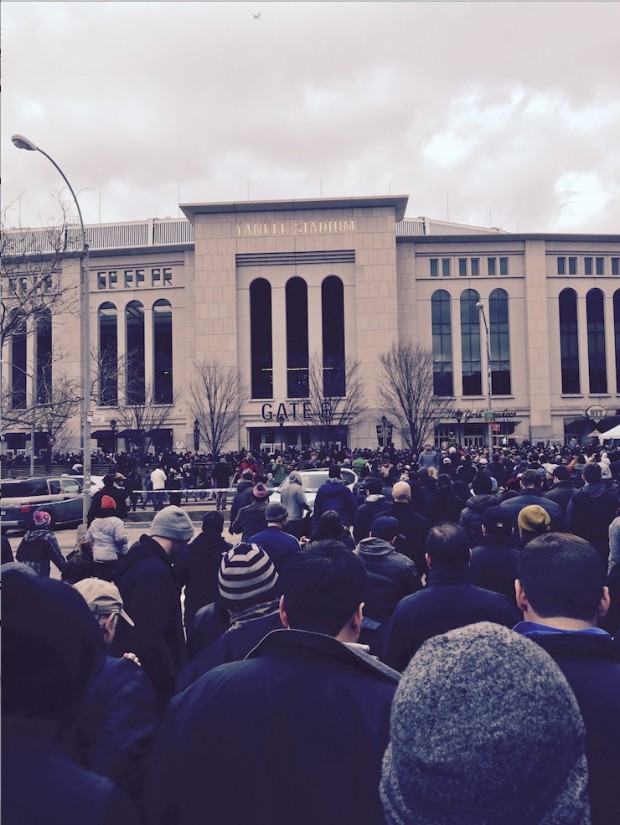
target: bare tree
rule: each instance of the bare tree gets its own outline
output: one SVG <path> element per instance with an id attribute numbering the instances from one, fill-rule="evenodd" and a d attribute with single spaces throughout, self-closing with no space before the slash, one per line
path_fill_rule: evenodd
<path id="1" fill-rule="evenodd" d="M 21 230 L 6 228 L 6 209 L 0 221 L 1 230 L 0 251 L 2 262 L 1 275 L 0 318 L 0 337 L 4 340 L 25 326 L 30 327 L 29 321 L 46 309 L 57 315 L 59 311 L 70 311 L 80 303 L 79 283 L 69 283 L 62 277 L 62 263 L 64 258 L 81 253 L 80 233 L 69 226 L 66 221 L 66 209 L 62 203 L 63 221 L 60 226 Z"/>
<path id="2" fill-rule="evenodd" d="M 199 425 L 199 431 L 212 456 L 218 456 L 225 445 L 238 430 L 238 420 L 241 408 L 247 397 L 247 388 L 239 370 L 234 367 L 224 367 L 214 361 L 204 361 L 196 364 L 196 380 L 190 384 L 191 406 L 192 412 Z"/>
<path id="3" fill-rule="evenodd" d="M 432 435 L 438 419 L 448 414 L 452 407 L 452 398 L 434 395 L 433 356 L 430 350 L 418 344 L 393 344 L 390 350 L 379 357 L 381 368 L 378 390 L 382 410 L 388 415 L 396 418 L 396 427 L 409 449 L 417 453 Z"/>
<path id="4" fill-rule="evenodd" d="M 309 361 L 308 380 L 308 399 L 307 414 L 314 437 L 320 446 L 330 448 L 337 439 L 338 433 L 358 419 L 363 409 L 363 389 L 360 374 L 360 366 L 358 361 L 348 358 L 342 360 L 334 359 L 323 360 L 320 355 L 314 354 Z"/>

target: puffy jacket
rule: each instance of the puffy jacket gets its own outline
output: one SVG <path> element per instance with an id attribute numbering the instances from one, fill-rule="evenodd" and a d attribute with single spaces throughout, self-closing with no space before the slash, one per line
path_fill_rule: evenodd
<path id="1" fill-rule="evenodd" d="M 380 623 L 388 621 L 395 607 L 402 598 L 422 588 L 415 563 L 406 556 L 396 551 L 392 544 L 379 538 L 369 537 L 359 543 L 353 552 L 363 561 L 367 574 L 367 585 L 364 601 L 364 615 Z"/>
<path id="2" fill-rule="evenodd" d="M 93 553 L 93 560 L 103 562 L 116 561 L 119 554 L 125 554 L 128 549 L 129 538 L 123 521 L 116 516 L 109 516 L 94 519 L 88 529 L 85 538 L 91 542 Z"/>
<path id="3" fill-rule="evenodd" d="M 461 512 L 459 523 L 467 534 L 471 547 L 477 546 L 481 541 L 483 536 L 482 527 L 486 510 L 499 504 L 498 500 L 494 495 L 473 495 L 467 502 L 466 506 Z"/>

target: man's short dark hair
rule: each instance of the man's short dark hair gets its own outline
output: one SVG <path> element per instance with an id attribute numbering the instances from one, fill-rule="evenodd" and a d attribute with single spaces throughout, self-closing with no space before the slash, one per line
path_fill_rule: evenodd
<path id="1" fill-rule="evenodd" d="M 331 464 L 328 469 L 328 478 L 341 478 L 341 473 L 339 465 Z"/>
<path id="2" fill-rule="evenodd" d="M 442 567 L 456 565 L 465 565 L 469 563 L 470 555 L 470 545 L 465 531 L 458 525 L 452 522 L 443 522 L 431 528 L 426 541 L 425 550 L 428 554 L 434 567 Z"/>
<path id="3" fill-rule="evenodd" d="M 585 540 L 569 533 L 548 533 L 532 540 L 521 550 L 518 565 L 518 577 L 525 591 L 528 601 L 536 613 L 544 619 L 559 616 L 587 621 L 593 621 L 602 596 L 602 589 L 605 583 L 605 570 L 601 555 Z"/>
<path id="4" fill-rule="evenodd" d="M 554 468 L 552 475 L 555 479 L 559 481 L 566 481 L 570 479 L 570 472 L 565 465 L 559 465 Z"/>
<path id="5" fill-rule="evenodd" d="M 290 626 L 297 629 L 321 633 L 335 637 L 343 628 L 365 597 L 367 577 L 363 562 L 340 542 L 333 540 L 323 540 L 312 543 L 287 564 L 280 577 L 280 587 L 284 600 L 284 606 Z"/>
<path id="6" fill-rule="evenodd" d="M 587 463 L 583 469 L 582 473 L 583 477 L 587 483 L 600 483 L 602 479 L 602 471 L 600 465 L 596 463 Z"/>
<path id="7" fill-rule="evenodd" d="M 523 488 L 533 488 L 540 489 L 542 485 L 542 477 L 537 470 L 530 469 L 526 469 L 523 473 L 520 481 Z"/>
<path id="8" fill-rule="evenodd" d="M 491 494 L 493 487 L 491 476 L 484 472 L 478 473 L 472 482 L 472 491 L 478 495 Z"/>
<path id="9" fill-rule="evenodd" d="M 379 478 L 373 477 L 367 477 L 364 481 L 364 486 L 368 494 L 380 494 L 383 488 L 383 483 Z"/>

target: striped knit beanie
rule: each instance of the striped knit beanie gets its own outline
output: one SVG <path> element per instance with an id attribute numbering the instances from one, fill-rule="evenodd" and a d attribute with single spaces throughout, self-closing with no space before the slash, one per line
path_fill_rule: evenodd
<path id="1" fill-rule="evenodd" d="M 233 610 L 241 609 L 266 602 L 277 598 L 276 587 L 278 576 L 272 561 L 266 553 L 257 544 L 239 543 L 223 555 L 218 576 L 218 585 L 221 598 L 226 607 Z"/>

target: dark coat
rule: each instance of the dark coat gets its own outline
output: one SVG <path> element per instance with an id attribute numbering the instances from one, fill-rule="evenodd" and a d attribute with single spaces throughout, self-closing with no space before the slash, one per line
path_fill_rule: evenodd
<path id="1" fill-rule="evenodd" d="M 216 641 L 224 633 L 228 630 L 230 623 L 230 616 L 228 610 L 219 597 L 216 601 L 201 608 L 196 613 L 192 627 L 188 629 L 188 653 L 190 658 L 194 658 Z"/>
<path id="2" fill-rule="evenodd" d="M 469 542 L 470 547 L 474 547 L 481 542 L 483 536 L 482 527 L 484 520 L 484 515 L 487 509 L 498 505 L 498 500 L 495 496 L 488 494 L 476 495 L 469 498 L 464 509 L 460 512 L 459 524 L 466 532 Z"/>
<path id="3" fill-rule="evenodd" d="M 611 637 L 588 633 L 573 632 L 567 633 L 532 635 L 532 639 L 547 651 L 558 664 L 574 693 L 583 716 L 586 732 L 586 749 L 589 777 L 589 794 L 592 812 L 592 825 L 608 825 L 619 820 L 620 804 L 620 650 L 614 647 Z"/>
<path id="4" fill-rule="evenodd" d="M 137 812 L 124 793 L 117 789 L 112 781 L 89 771 L 69 760 L 55 743 L 58 733 L 55 724 L 39 719 L 2 717 L 2 820 L 9 825 L 34 825 L 39 822 L 49 825 L 140 825 Z"/>
<path id="5" fill-rule="evenodd" d="M 133 635 L 134 650 L 151 680 L 159 699 L 164 701 L 172 695 L 176 677 L 186 658 L 185 643 L 181 617 L 180 594 L 170 559 L 159 543 L 144 533 L 120 561 L 114 580 L 120 591 L 126 611 L 134 622 Z"/>
<path id="6" fill-rule="evenodd" d="M 228 630 L 209 646 L 199 654 L 184 668 L 177 680 L 176 692 L 181 692 L 207 672 L 223 664 L 243 660 L 252 649 L 269 633 L 274 630 L 283 628 L 278 609 L 273 612 L 244 622 L 234 629 Z"/>
<path id="7" fill-rule="evenodd" d="M 344 526 L 349 527 L 354 524 L 357 503 L 352 492 L 341 479 L 329 479 L 320 486 L 317 492 L 314 504 L 312 519 L 312 525 L 315 526 L 322 514 L 330 510 L 336 511 L 339 515 Z"/>
<path id="8" fill-rule="evenodd" d="M 246 542 L 251 536 L 267 528 L 267 522 L 265 512 L 267 506 L 269 502 L 267 497 L 267 499 L 260 501 L 255 500 L 250 504 L 240 510 L 233 523 L 231 519 L 230 533 L 235 534 L 242 533 L 242 541 Z"/>
<path id="9" fill-rule="evenodd" d="M 456 566 L 452 568 L 432 568 L 429 572 L 427 587 L 402 600 L 397 606 L 388 626 L 383 659 L 390 667 L 403 671 L 423 642 L 432 637 L 466 625 L 482 621 L 490 621 L 512 628 L 522 616 L 506 597 L 474 585 L 471 570 L 467 567 Z"/>
<path id="10" fill-rule="evenodd" d="M 195 537 L 191 543 L 183 549 L 174 563 L 174 570 L 180 590 L 185 586 L 184 617 L 185 629 L 190 629 L 193 625 L 195 614 L 202 607 L 215 601 L 219 594 L 218 585 L 218 574 L 222 555 L 233 546 L 219 534 L 212 531 L 207 532 L 203 531 Z"/>
<path id="11" fill-rule="evenodd" d="M 396 551 L 390 543 L 381 539 L 370 537 L 359 543 L 354 552 L 363 561 L 367 575 L 367 583 L 364 601 L 364 615 L 378 622 L 383 623 L 388 621 L 395 607 L 402 598 L 421 589 L 422 585 L 415 565 L 408 557 Z"/>
<path id="12" fill-rule="evenodd" d="M 159 722 L 157 705 L 152 685 L 139 665 L 129 659 L 104 656 L 100 670 L 90 683 L 75 724 L 67 741 L 69 755 L 86 768 L 111 779 L 136 802 L 140 805 L 147 762 Z"/>
<path id="13" fill-rule="evenodd" d="M 396 549 L 412 560 L 421 576 L 428 570 L 424 554 L 424 547 L 429 528 L 426 519 L 413 509 L 405 502 L 394 502 L 381 515 L 394 517 L 398 521 L 400 533 L 404 538 L 397 541 Z"/>
<path id="14" fill-rule="evenodd" d="M 565 525 L 564 514 L 560 505 L 544 496 L 541 491 L 538 491 L 532 488 L 527 489 L 522 489 L 518 492 L 517 496 L 507 499 L 500 504 L 502 510 L 507 512 L 510 518 L 515 533 L 518 533 L 518 516 L 521 510 L 527 506 L 534 505 L 539 505 L 547 512 L 551 520 L 551 531 L 559 531 L 563 529 Z"/>
<path id="15" fill-rule="evenodd" d="M 441 488 L 430 494 L 426 502 L 424 514 L 430 527 L 444 521 L 448 521 L 459 523 L 460 516 L 462 508 L 458 497 L 451 489 Z"/>
<path id="16" fill-rule="evenodd" d="M 267 554 L 273 563 L 279 575 L 288 562 L 297 555 L 300 550 L 300 545 L 298 540 L 293 536 L 285 532 L 280 527 L 268 526 L 265 529 L 249 537 L 248 541 L 259 545 Z"/>
<path id="17" fill-rule="evenodd" d="M 515 581 L 517 574 L 519 551 L 513 536 L 505 536 L 489 533 L 482 538 L 479 545 L 473 548 L 470 565 L 473 576 L 474 584 L 485 589 L 504 595 L 511 602 L 515 602 Z"/>
<path id="18" fill-rule="evenodd" d="M 385 822 L 379 795 L 382 758 L 388 742 L 390 709 L 399 676 L 367 655 L 325 635 L 283 629 L 269 634 L 246 660 L 217 667 L 172 701 L 155 752 L 145 795 L 148 825 L 223 823 L 230 825 L 352 825 L 359 822 L 374 825 Z"/>
<path id="19" fill-rule="evenodd" d="M 114 499 L 116 503 L 116 508 L 113 514 L 123 520 L 127 515 L 127 504 L 126 500 L 129 491 L 125 489 L 121 489 L 115 485 L 104 486 L 92 496 L 91 503 L 87 516 L 87 525 L 89 526 L 95 518 L 99 516 L 101 507 L 102 498 L 106 495 Z"/>
<path id="20" fill-rule="evenodd" d="M 590 542 L 604 560 L 606 567 L 609 554 L 609 526 L 614 519 L 619 505 L 618 498 L 612 493 L 607 490 L 603 484 L 587 484 L 572 497 L 568 505 L 566 515 L 566 522 L 568 530 Z"/>
<path id="21" fill-rule="evenodd" d="M 355 541 L 359 542 L 366 538 L 370 535 L 370 527 L 374 518 L 381 514 L 390 507 L 392 502 L 387 500 L 384 495 L 370 494 L 359 507 L 356 512 L 354 522 L 354 529 L 353 533 Z"/>
<path id="22" fill-rule="evenodd" d="M 577 486 L 570 480 L 555 482 L 552 488 L 544 493 L 544 497 L 556 503 L 562 508 L 564 515 L 566 515 L 567 508 L 570 501 L 577 491 Z"/>
<path id="23" fill-rule="evenodd" d="M 240 510 L 251 503 L 253 499 L 252 494 L 253 487 L 254 485 L 252 481 L 246 481 L 242 480 L 237 483 L 237 491 L 234 496 L 232 501 L 230 515 L 230 525 L 234 522 Z"/>

